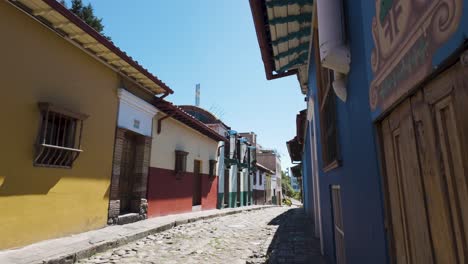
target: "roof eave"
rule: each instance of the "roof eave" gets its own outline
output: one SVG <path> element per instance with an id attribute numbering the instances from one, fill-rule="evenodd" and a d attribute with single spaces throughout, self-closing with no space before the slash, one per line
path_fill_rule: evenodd
<path id="1" fill-rule="evenodd" d="M 166 84 L 150 73 L 138 63 L 117 47 L 110 41 L 95 30 L 57 1 L 53 0 L 43 0 L 37 1 L 49 7 L 46 12 L 39 12 L 39 14 L 35 14 L 34 10 L 19 0 L 8 0 L 10 4 L 48 28 L 67 41 L 115 71 L 119 74 L 128 78 L 136 83 L 143 89 L 155 95 L 160 94 L 172 94 L 173 90 L 169 88 Z M 86 37 L 94 40 L 92 46 L 100 45 L 109 51 L 104 53 L 107 55 L 111 54 L 115 57 L 119 58 L 122 63 L 126 64 L 133 69 L 150 83 L 152 83 L 152 86 L 147 86 L 138 80 L 133 78 L 131 74 L 124 72 L 119 69 L 106 59 L 102 58 L 102 54 L 97 54 L 89 47 L 85 47 L 89 43 L 83 44 L 76 40 L 82 37 Z M 42 14 L 50 15 L 50 12 L 54 12 L 62 17 L 66 22 L 59 25 L 55 25 Z M 77 28 L 83 32 L 74 36 L 67 35 L 66 32 L 60 31 L 66 24 Z"/>
<path id="2" fill-rule="evenodd" d="M 274 72 L 275 70 L 272 48 L 265 32 L 268 26 L 265 23 L 264 18 L 265 12 L 265 8 L 262 0 L 249 0 L 249 1 L 254 22 L 254 25 L 261 53 L 262 60 L 264 65 L 266 77 L 267 80 L 271 80 L 288 76 L 293 75 L 298 73 L 297 69 L 293 69 L 285 72 L 277 73 Z"/>

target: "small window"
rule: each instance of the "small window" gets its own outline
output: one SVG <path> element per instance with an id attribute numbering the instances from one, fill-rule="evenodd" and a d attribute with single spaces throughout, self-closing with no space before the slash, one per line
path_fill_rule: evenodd
<path id="1" fill-rule="evenodd" d="M 322 147 L 323 170 L 328 171 L 339 166 L 339 157 L 338 134 L 336 118 L 336 98 L 333 89 L 332 84 L 334 80 L 334 73 L 332 70 L 322 67 L 319 58 L 320 56 L 318 44 L 319 43 L 318 38 L 317 29 L 314 32 L 314 39 L 315 57 L 318 93 L 319 112 L 320 122 L 320 128 Z"/>
<path id="2" fill-rule="evenodd" d="M 257 181 L 257 173 L 254 173 L 253 176 L 253 185 L 256 185 Z"/>
<path id="3" fill-rule="evenodd" d="M 186 172 L 186 168 L 188 152 L 177 150 L 175 152 L 176 157 L 175 162 L 175 173 L 180 175 L 181 174 Z"/>
<path id="4" fill-rule="evenodd" d="M 83 127 L 83 121 L 88 117 L 87 115 L 75 113 L 65 109 L 60 108 L 49 103 L 39 103 L 39 107 L 41 114 L 41 122 L 37 140 L 36 151 L 34 162 L 35 167 L 36 166 L 62 168 L 71 168 L 74 162 L 82 151 L 81 148 L 81 142 Z"/>
<path id="5" fill-rule="evenodd" d="M 261 172 L 259 175 L 259 185 L 262 185 L 262 179 L 263 177 Z"/>
<path id="6" fill-rule="evenodd" d="M 217 161 L 215 160 L 209 160 L 209 177 L 212 178 L 216 176 L 215 169 L 216 169 L 216 165 Z"/>

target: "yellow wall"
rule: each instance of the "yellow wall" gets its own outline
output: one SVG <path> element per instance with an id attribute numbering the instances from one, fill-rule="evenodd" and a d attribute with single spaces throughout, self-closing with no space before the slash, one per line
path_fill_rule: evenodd
<path id="1" fill-rule="evenodd" d="M 153 136 L 151 158 L 150 166 L 165 169 L 174 170 L 175 164 L 175 150 L 182 150 L 188 152 L 187 161 L 187 166 L 186 168 L 188 172 L 193 172 L 194 166 L 194 160 L 202 160 L 202 173 L 207 174 L 209 173 L 209 160 L 211 159 L 216 160 L 217 156 L 216 155 L 218 142 L 206 136 L 178 121 L 172 118 L 167 118 L 162 121 L 162 126 L 161 133 L 157 135 L 157 119 L 166 115 L 163 113 L 158 113 L 153 121 Z"/>
<path id="2" fill-rule="evenodd" d="M 116 74 L 46 28 L 11 6 L 4 1 L 0 1 L 0 86 L 0 120 L 1 124 L 0 135 L 0 249 L 15 247 L 50 238 L 97 228 L 104 226 L 107 220 L 108 194 L 111 173 L 113 149 L 118 101 L 116 92 L 119 82 Z M 34 148 L 40 115 L 37 105 L 39 101 L 51 102 L 77 112 L 88 114 L 89 118 L 84 123 L 82 146 L 84 151 L 76 161 L 72 169 L 57 169 L 33 167 Z"/>

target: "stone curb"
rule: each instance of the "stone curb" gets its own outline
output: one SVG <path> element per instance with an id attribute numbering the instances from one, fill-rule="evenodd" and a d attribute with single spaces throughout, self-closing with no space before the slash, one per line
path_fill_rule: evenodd
<path id="1" fill-rule="evenodd" d="M 45 264 L 71 264 L 81 259 L 88 258 L 95 254 L 103 252 L 107 250 L 121 246 L 145 237 L 150 235 L 168 230 L 176 226 L 199 221 L 216 218 L 239 213 L 259 210 L 277 207 L 276 205 L 271 205 L 269 206 L 265 206 L 254 208 L 249 208 L 237 210 L 227 211 L 220 210 L 220 212 L 215 214 L 203 216 L 198 216 L 180 220 L 176 220 L 166 224 L 153 228 L 113 240 L 98 242 L 84 249 L 79 250 L 74 253 L 60 256 L 56 256 L 36 263 Z"/>

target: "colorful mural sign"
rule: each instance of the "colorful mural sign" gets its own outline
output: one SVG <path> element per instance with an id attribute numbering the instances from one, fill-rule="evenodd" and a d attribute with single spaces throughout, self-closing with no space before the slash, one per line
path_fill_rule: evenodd
<path id="1" fill-rule="evenodd" d="M 370 86 L 370 104 L 372 111 L 384 111 L 394 104 L 399 99 L 406 94 L 432 71 L 432 57 L 436 50 L 455 32 L 459 25 L 462 12 L 463 0 L 376 0 L 376 14 L 372 22 L 372 32 L 375 46 L 371 55 L 371 65 L 374 76 Z"/>

